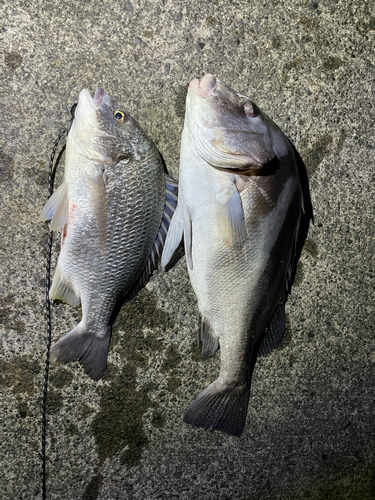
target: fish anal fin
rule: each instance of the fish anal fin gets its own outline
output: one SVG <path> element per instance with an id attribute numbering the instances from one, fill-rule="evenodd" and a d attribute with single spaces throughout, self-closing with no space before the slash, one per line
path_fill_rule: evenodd
<path id="1" fill-rule="evenodd" d="M 217 430 L 236 436 L 240 436 L 245 425 L 250 391 L 249 387 L 239 386 L 224 388 L 218 379 L 198 395 L 188 408 L 183 419 L 187 423 L 193 426 L 202 427 L 210 431 Z"/>
<path id="2" fill-rule="evenodd" d="M 272 350 L 278 347 L 282 340 L 285 334 L 285 303 L 283 299 L 278 305 L 273 316 L 270 324 L 261 343 L 258 351 L 258 355 L 262 356 L 266 356 L 271 353 Z"/>
<path id="3" fill-rule="evenodd" d="M 41 212 L 39 219 L 43 221 L 51 220 L 50 227 L 51 230 L 58 230 L 62 228 L 68 221 L 69 216 L 68 187 L 67 183 L 63 182 L 59 187 L 52 195 L 48 200 Z"/>
<path id="4" fill-rule="evenodd" d="M 202 357 L 205 358 L 213 356 L 219 347 L 219 340 L 213 335 L 212 330 L 208 322 L 204 320 L 199 313 L 198 324 L 198 331 L 199 339 L 202 344 Z"/>
<path id="5" fill-rule="evenodd" d="M 72 361 L 79 361 L 87 374 L 94 380 L 98 380 L 103 377 L 107 363 L 108 348 L 111 335 L 111 325 L 104 325 L 102 331 L 98 332 L 92 332 L 86 328 L 81 321 L 76 327 L 57 342 L 51 348 L 51 358 L 53 361 L 60 362 L 65 364 Z"/>
<path id="6" fill-rule="evenodd" d="M 80 303 L 80 299 L 75 293 L 69 285 L 64 281 L 62 277 L 61 271 L 57 266 L 55 272 L 49 294 L 50 300 L 61 300 L 67 303 L 73 307 L 77 307 Z"/>
<path id="7" fill-rule="evenodd" d="M 218 201 L 216 205 L 216 211 L 219 231 L 227 246 L 233 246 L 237 249 L 242 248 L 246 238 L 246 232 L 243 208 L 241 198 L 237 188 L 235 188 L 233 194 L 226 203 L 221 203 Z"/>

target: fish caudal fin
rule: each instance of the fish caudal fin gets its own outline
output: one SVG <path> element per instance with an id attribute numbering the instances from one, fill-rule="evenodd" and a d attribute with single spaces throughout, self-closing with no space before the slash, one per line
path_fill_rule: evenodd
<path id="1" fill-rule="evenodd" d="M 211 431 L 218 430 L 236 436 L 240 436 L 245 425 L 250 392 L 250 387 L 238 386 L 222 389 L 222 385 L 216 380 L 201 393 L 197 397 L 190 405 L 183 419 L 187 423 L 194 426 L 202 427 Z"/>
<path id="2" fill-rule="evenodd" d="M 51 347 L 50 355 L 52 360 L 63 363 L 67 363 L 73 361 L 79 361 L 83 367 L 88 376 L 95 380 L 98 380 L 103 377 L 107 363 L 108 348 L 111 335 L 111 326 L 107 325 L 104 331 L 100 332 L 100 336 L 88 331 L 81 322 L 70 332 Z"/>

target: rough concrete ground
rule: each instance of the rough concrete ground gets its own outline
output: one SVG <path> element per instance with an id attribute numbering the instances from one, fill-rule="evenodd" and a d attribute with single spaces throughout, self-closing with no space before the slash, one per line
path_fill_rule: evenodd
<path id="1" fill-rule="evenodd" d="M 374 346 L 374 73 L 374 1 L 236 0 L 146 1 L 5 0 L 1 2 L 0 61 L 1 68 L 0 207 L 1 268 L 0 297 L 1 345 L 0 497 L 6 499 L 41 498 L 40 463 L 40 408 L 46 334 L 44 307 L 44 282 L 46 251 L 46 226 L 36 221 L 47 196 L 47 164 L 55 137 L 69 119 L 69 110 L 82 88 L 103 87 L 112 98 L 124 104 L 154 140 L 174 177 L 178 175 L 179 142 L 183 123 L 186 87 L 191 79 L 211 71 L 236 90 L 251 97 L 279 125 L 300 151 L 309 172 L 315 217 L 299 266 L 298 278 L 288 302 L 288 334 L 280 348 L 256 364 L 246 428 L 240 439 L 189 427 L 182 422 L 183 413 L 193 398 L 217 376 L 220 356 L 202 362 L 196 347 L 196 302 L 189 281 L 182 251 L 169 271 L 156 273 L 147 287 L 123 309 L 115 325 L 110 349 L 108 374 L 98 384 L 89 379 L 77 364 L 52 367 L 48 405 L 47 468 L 48 499 L 153 499 L 366 500 L 375 499 Z M 54 341 L 77 324 L 81 312 L 59 303 L 53 308 Z"/>

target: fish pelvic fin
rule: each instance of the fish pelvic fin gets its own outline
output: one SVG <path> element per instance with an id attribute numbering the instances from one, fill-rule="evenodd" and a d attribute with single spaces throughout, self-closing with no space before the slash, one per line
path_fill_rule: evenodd
<path id="1" fill-rule="evenodd" d="M 48 200 L 43 209 L 38 220 L 45 221 L 51 220 L 50 226 L 50 230 L 58 230 L 62 228 L 68 222 L 69 216 L 68 187 L 68 184 L 64 182 L 59 187 L 52 195 Z"/>
<path id="2" fill-rule="evenodd" d="M 63 280 L 60 268 L 57 267 L 55 272 L 49 294 L 50 300 L 62 300 L 67 303 L 73 307 L 77 307 L 80 303 L 80 299 L 75 293 L 69 285 Z"/>
<path id="3" fill-rule="evenodd" d="M 203 319 L 201 314 L 199 314 L 198 321 L 198 332 L 199 340 L 202 344 L 202 357 L 205 358 L 213 356 L 219 347 L 219 340 L 214 336 L 211 328 L 207 321 Z"/>
<path id="4" fill-rule="evenodd" d="M 110 338 L 112 329 L 110 325 L 104 326 L 102 331 L 93 333 L 86 328 L 82 321 L 71 331 L 52 346 L 50 351 L 51 359 L 54 361 L 66 364 L 72 361 L 79 361 L 88 376 L 94 380 L 98 380 L 103 377 L 107 364 L 107 357 Z"/>
<path id="5" fill-rule="evenodd" d="M 282 340 L 285 334 L 285 300 L 283 297 L 277 306 L 273 316 L 270 324 L 261 343 L 258 351 L 258 355 L 262 356 L 266 356 L 271 353 L 272 350 L 278 347 Z"/>
<path id="6" fill-rule="evenodd" d="M 193 426 L 202 427 L 211 431 L 218 430 L 236 436 L 241 436 L 245 425 L 250 392 L 250 388 L 242 385 L 237 385 L 233 387 L 223 387 L 223 384 L 217 379 L 198 395 L 196 399 L 191 403 L 186 412 L 183 421 Z"/>

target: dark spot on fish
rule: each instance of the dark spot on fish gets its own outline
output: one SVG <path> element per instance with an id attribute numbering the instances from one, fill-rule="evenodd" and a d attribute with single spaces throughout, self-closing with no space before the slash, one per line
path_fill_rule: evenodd
<path id="1" fill-rule="evenodd" d="M 13 168 L 14 164 L 14 159 L 9 156 L 8 156 L 2 151 L 0 151 L 0 183 L 2 183 L 12 179 L 14 174 Z"/>
<path id="2" fill-rule="evenodd" d="M 47 414 L 55 414 L 59 412 L 63 406 L 63 397 L 60 391 L 52 390 L 54 389 L 50 388 L 47 395 Z"/>
<path id="3" fill-rule="evenodd" d="M 10 52 L 5 54 L 4 59 L 5 65 L 12 69 L 15 69 L 21 66 L 23 59 L 21 55 L 17 52 L 16 51 L 12 51 Z"/>
<path id="4" fill-rule="evenodd" d="M 153 414 L 151 421 L 151 423 L 154 427 L 159 428 L 163 427 L 166 419 L 164 414 L 158 411 L 155 411 Z"/>
<path id="5" fill-rule="evenodd" d="M 305 148 L 301 144 L 300 152 L 303 159 L 309 176 L 311 177 L 315 172 L 320 163 L 322 162 L 325 157 L 330 155 L 330 146 L 333 140 L 332 136 L 328 134 L 319 137 L 314 143 L 311 148 Z"/>
<path id="6" fill-rule="evenodd" d="M 34 382 L 40 371 L 40 366 L 38 362 L 27 355 L 19 356 L 8 362 L 4 361 L 0 361 L 0 385 L 11 388 L 14 394 L 26 393 L 30 395 L 35 392 L 35 387 Z"/>
<path id="7" fill-rule="evenodd" d="M 188 85 L 184 86 L 180 86 L 178 92 L 177 90 L 176 99 L 174 104 L 174 108 L 176 116 L 183 119 L 185 115 L 185 105 L 188 87 Z"/>
<path id="8" fill-rule="evenodd" d="M 73 377 L 73 376 L 72 372 L 65 368 L 61 366 L 54 366 L 52 371 L 51 369 L 51 372 L 50 381 L 53 386 L 58 389 L 61 389 L 66 386 L 71 384 Z"/>
<path id="9" fill-rule="evenodd" d="M 334 57 L 330 57 L 323 61 L 323 70 L 326 71 L 331 71 L 339 68 L 343 65 L 343 61 L 338 58 Z"/>
<path id="10" fill-rule="evenodd" d="M 74 423 L 70 423 L 66 426 L 65 431 L 68 435 L 76 435 L 78 432 L 78 428 Z"/>
<path id="11" fill-rule="evenodd" d="M 98 497 L 100 489 L 101 486 L 103 481 L 103 477 L 102 474 L 97 474 L 91 478 L 85 489 L 85 490 L 82 496 L 82 500 L 96 500 Z"/>

